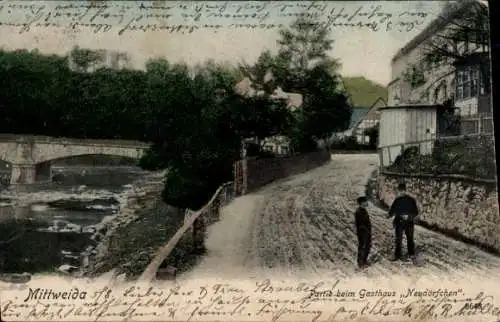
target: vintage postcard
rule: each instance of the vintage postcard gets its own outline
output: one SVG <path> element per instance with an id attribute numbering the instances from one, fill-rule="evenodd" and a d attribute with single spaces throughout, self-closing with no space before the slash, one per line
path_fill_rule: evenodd
<path id="1" fill-rule="evenodd" d="M 26 1 L 0 0 L 0 321 L 500 321 L 500 228 L 494 136 L 488 1 Z"/>

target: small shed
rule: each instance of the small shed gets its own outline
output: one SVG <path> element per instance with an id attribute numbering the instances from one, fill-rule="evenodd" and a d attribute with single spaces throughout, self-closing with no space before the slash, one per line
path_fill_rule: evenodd
<path id="1" fill-rule="evenodd" d="M 380 161 L 381 166 L 387 166 L 393 163 L 397 157 L 403 152 L 405 148 L 412 146 L 418 147 L 420 154 L 431 154 L 434 145 L 434 141 L 437 137 L 438 127 L 437 112 L 440 105 L 404 105 L 402 106 L 392 106 L 379 108 L 380 114 L 379 137 L 378 146 L 381 160 Z"/>

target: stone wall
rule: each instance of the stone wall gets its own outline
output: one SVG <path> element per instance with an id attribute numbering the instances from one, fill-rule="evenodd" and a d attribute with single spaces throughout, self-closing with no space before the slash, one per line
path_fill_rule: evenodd
<path id="1" fill-rule="evenodd" d="M 408 193 L 417 199 L 423 224 L 460 237 L 495 251 L 500 251 L 500 219 L 497 188 L 495 181 L 479 180 L 464 177 L 442 176 L 403 175 L 385 172 L 381 172 L 378 177 L 378 197 L 386 205 L 391 205 L 395 197 L 395 190 L 399 182 L 406 182 Z"/>
<path id="2" fill-rule="evenodd" d="M 312 169 L 327 163 L 331 158 L 330 152 L 325 151 L 319 151 L 312 153 L 287 157 L 270 158 L 262 159 L 248 159 L 238 161 L 235 165 L 235 190 L 237 195 L 243 194 L 254 191 L 263 186 L 276 180 L 301 173 Z"/>

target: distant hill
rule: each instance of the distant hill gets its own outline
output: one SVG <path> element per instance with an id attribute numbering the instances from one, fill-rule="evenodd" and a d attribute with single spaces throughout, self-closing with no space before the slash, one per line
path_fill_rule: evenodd
<path id="1" fill-rule="evenodd" d="M 369 107 L 380 97 L 387 101 L 388 93 L 387 87 L 372 81 L 363 77 L 344 77 L 343 80 L 346 88 L 351 97 L 354 107 Z"/>

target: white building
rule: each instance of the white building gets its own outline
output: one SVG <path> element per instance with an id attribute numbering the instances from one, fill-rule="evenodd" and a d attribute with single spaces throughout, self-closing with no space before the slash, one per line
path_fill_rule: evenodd
<path id="1" fill-rule="evenodd" d="M 440 136 L 448 136 L 451 130 L 445 127 L 447 122 L 444 117 L 446 108 L 452 109 L 452 114 L 461 116 L 461 132 L 470 134 L 464 125 L 471 119 L 480 120 L 479 114 L 492 112 L 489 85 L 489 57 L 488 48 L 475 42 L 464 41 L 449 43 L 457 53 L 463 53 L 459 58 L 449 59 L 442 63 L 429 63 L 425 58 L 430 45 L 434 45 L 444 38 L 449 39 L 459 19 L 477 9 L 478 1 L 466 0 L 448 6 L 439 17 L 434 20 L 420 33 L 399 50 L 391 61 L 392 79 L 388 86 L 388 107 L 381 109 L 379 137 L 379 148 L 383 166 L 392 163 L 405 147 L 417 146 L 421 154 L 431 153 L 433 146 L 433 140 Z M 473 37 L 484 37 L 484 35 L 473 35 Z"/>
<path id="2" fill-rule="evenodd" d="M 89 65 L 87 72 L 91 72 L 95 71 L 100 68 L 106 68 L 117 69 L 130 68 L 131 64 L 127 53 L 117 51 L 103 50 L 92 50 L 96 55 L 96 61 Z M 72 57 L 72 51 L 68 55 L 69 61 L 69 65 L 70 69 L 75 70 L 79 70 L 78 66 L 75 62 L 74 57 Z M 82 50 L 87 51 L 87 49 L 79 49 Z"/>
<path id="3" fill-rule="evenodd" d="M 430 42 L 448 35 L 455 26 L 455 20 L 471 11 L 479 1 L 463 1 L 454 6 L 450 5 L 443 13 L 399 51 L 392 59 L 392 80 L 388 86 L 389 97 L 388 106 L 419 104 L 442 104 L 450 99 L 456 108 L 458 113 L 463 116 L 468 116 L 491 111 L 488 88 L 489 84 L 489 56 L 488 49 L 478 45 L 465 42 L 457 43 L 458 51 L 469 53 L 460 61 L 450 59 L 448 63 L 434 64 L 424 62 L 424 55 Z"/>
<path id="4" fill-rule="evenodd" d="M 383 98 L 378 98 L 372 105 L 369 109 L 352 128 L 352 133 L 356 138 L 357 143 L 366 145 L 370 144 L 370 137 L 368 134 L 369 131 L 379 125 L 380 119 L 380 110 L 388 105 Z"/>

